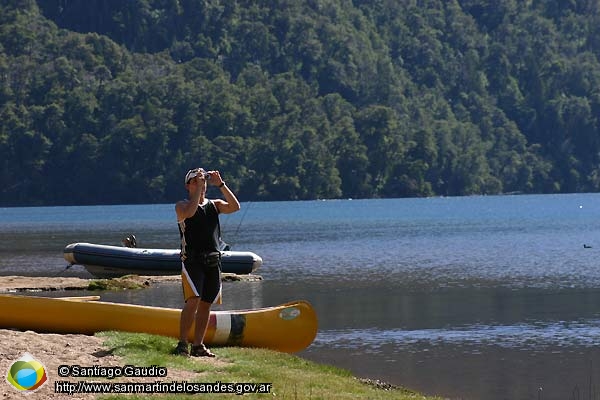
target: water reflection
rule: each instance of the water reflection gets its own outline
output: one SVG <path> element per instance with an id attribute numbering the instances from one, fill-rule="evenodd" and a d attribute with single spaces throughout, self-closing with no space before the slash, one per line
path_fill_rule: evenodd
<path id="1" fill-rule="evenodd" d="M 176 282 L 155 283 L 151 288 L 136 290 L 112 291 L 88 292 L 90 291 L 68 291 L 46 292 L 37 293 L 36 295 L 52 297 L 69 296 L 81 296 L 93 294 L 97 294 L 101 296 L 101 301 L 173 308 L 181 308 L 183 305 L 183 296 L 180 283 Z M 214 310 L 235 310 L 258 308 L 267 306 L 262 299 L 263 282 L 223 282 L 223 304 L 213 306 Z"/>
<path id="2" fill-rule="evenodd" d="M 530 352 L 545 352 L 549 349 L 555 350 L 575 346 L 582 348 L 597 346 L 600 320 L 587 320 L 589 321 L 523 324 L 504 326 L 476 325 L 443 329 L 404 330 L 400 329 L 383 330 L 379 329 L 354 329 L 321 331 L 315 343 L 314 347 L 360 348 L 365 349 L 371 353 L 381 353 L 384 347 L 392 344 L 406 351 L 417 353 L 427 346 L 433 347 L 449 345 L 461 346 L 466 351 L 480 353 L 483 346 L 496 346 L 506 348 L 521 349 Z"/>
<path id="3" fill-rule="evenodd" d="M 467 399 L 471 400 L 490 399 L 506 400 L 525 399 L 538 400 L 591 399 L 595 398 L 593 393 L 598 393 L 600 388 L 599 365 L 600 351 L 595 347 L 548 350 L 531 354 L 522 349 L 506 348 L 495 346 L 474 346 L 451 344 L 432 345 L 425 343 L 406 352 L 393 344 L 389 343 L 382 346 L 377 356 L 367 356 L 358 349 L 344 349 L 342 363 L 357 375 L 386 380 L 392 382 L 403 382 L 407 386 L 427 394 L 440 396 L 451 399 Z M 341 354 L 340 350 L 330 348 L 326 346 L 316 346 L 310 348 L 303 356 L 316 361 L 323 362 Z M 575 391 L 579 391 L 580 396 L 572 396 Z M 375 369 L 379 374 L 372 374 Z"/>

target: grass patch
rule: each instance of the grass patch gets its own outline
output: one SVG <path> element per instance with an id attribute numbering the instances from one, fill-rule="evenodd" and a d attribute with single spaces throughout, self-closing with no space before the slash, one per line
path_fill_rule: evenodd
<path id="1" fill-rule="evenodd" d="M 88 285 L 87 290 L 93 291 L 94 290 L 121 290 L 138 289 L 147 288 L 150 284 L 149 282 L 136 275 L 127 275 L 122 277 L 109 279 L 95 279 L 90 281 Z"/>
<path id="2" fill-rule="evenodd" d="M 123 357 L 123 365 L 148 366 L 156 365 L 168 368 L 167 378 L 155 378 L 164 382 L 181 381 L 196 382 L 213 384 L 217 382 L 226 383 L 272 383 L 271 392 L 267 394 L 252 394 L 251 397 L 289 399 L 388 399 L 409 400 L 418 399 L 431 400 L 435 399 L 405 389 L 383 384 L 377 381 L 363 380 L 353 377 L 349 371 L 331 366 L 314 363 L 293 355 L 268 350 L 231 347 L 211 348 L 217 355 L 217 359 L 189 358 L 170 354 L 176 344 L 176 339 L 153 335 L 118 332 L 104 332 L 97 335 L 104 338 L 106 346 L 115 354 Z M 100 399 L 147 399 L 149 395 L 104 395 Z M 160 399 L 191 399 L 186 393 L 176 395 L 161 395 Z M 240 398 L 235 394 L 212 394 L 209 398 Z M 133 383 L 138 382 L 133 378 L 126 378 Z"/>

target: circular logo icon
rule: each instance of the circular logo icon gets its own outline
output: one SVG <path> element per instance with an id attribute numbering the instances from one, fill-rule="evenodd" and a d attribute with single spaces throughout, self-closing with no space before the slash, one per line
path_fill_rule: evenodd
<path id="1" fill-rule="evenodd" d="M 15 388 L 20 391 L 32 392 L 40 388 L 48 380 L 44 365 L 28 353 L 24 353 L 21 358 L 13 362 L 8 371 L 6 380 Z"/>

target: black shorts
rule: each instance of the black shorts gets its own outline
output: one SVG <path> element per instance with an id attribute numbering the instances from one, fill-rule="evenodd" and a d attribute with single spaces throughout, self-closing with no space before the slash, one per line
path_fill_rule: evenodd
<path id="1" fill-rule="evenodd" d="M 221 258 L 220 253 L 213 253 L 213 254 L 187 259 L 182 263 L 182 283 L 185 302 L 192 297 L 200 297 L 201 300 L 210 303 L 214 303 L 218 300 L 220 300 L 222 287 L 221 282 Z"/>

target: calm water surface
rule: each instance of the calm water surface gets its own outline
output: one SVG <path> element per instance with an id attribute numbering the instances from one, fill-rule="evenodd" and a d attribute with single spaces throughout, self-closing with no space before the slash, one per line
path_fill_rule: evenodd
<path id="1" fill-rule="evenodd" d="M 600 271 L 598 259 L 600 244 L 600 194 L 561 195 L 251 203 L 244 203 L 240 213 L 221 217 L 224 237 L 235 249 L 252 251 L 263 257 L 262 282 L 226 283 L 223 309 L 269 306 L 296 299 L 308 299 L 318 311 L 320 329 L 316 341 L 300 356 L 352 370 L 356 375 L 380 379 L 431 394 L 458 399 L 586 399 L 600 397 Z M 61 252 L 67 243 L 82 241 L 116 245 L 128 233 L 136 233 L 140 247 L 176 248 L 179 244 L 173 205 L 164 205 L 18 208 L 0 208 L 0 275 L 89 276 L 81 266 L 67 268 Z M 181 307 L 181 292 L 178 284 L 163 284 L 149 290 L 102 293 L 103 300 L 174 307 Z"/>

